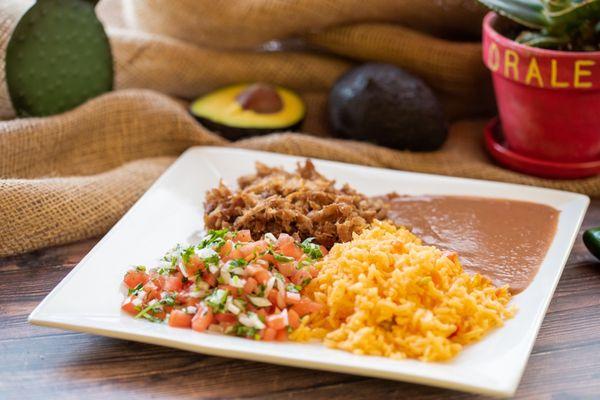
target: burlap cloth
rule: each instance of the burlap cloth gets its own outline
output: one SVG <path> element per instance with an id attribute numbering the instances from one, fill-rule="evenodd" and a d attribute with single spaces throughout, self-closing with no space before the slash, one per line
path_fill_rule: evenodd
<path id="1" fill-rule="evenodd" d="M 256 149 L 398 169 L 529 184 L 575 191 L 595 196 L 600 195 L 600 177 L 571 181 L 543 180 L 508 171 L 493 165 L 482 148 L 483 117 L 494 112 L 488 76 L 480 61 L 479 43 L 456 39 L 473 37 L 479 29 L 482 11 L 467 0 L 377 0 L 367 3 L 361 0 L 299 0 L 286 2 L 274 0 L 177 0 L 103 0 L 98 9 L 108 28 L 115 57 L 116 85 L 119 90 L 94 99 L 70 112 L 47 118 L 15 119 L 5 87 L 2 55 L 13 26 L 32 1 L 4 0 L 0 6 L 0 117 L 6 120 L 0 123 L 0 257 L 99 235 L 107 231 L 145 190 L 183 150 L 194 145 L 222 145 Z M 423 77 L 439 95 L 452 122 L 449 139 L 441 151 L 426 153 L 401 152 L 361 143 L 328 138 L 324 115 L 327 91 L 336 78 L 357 61 L 376 60 L 395 63 Z M 309 107 L 304 131 L 312 135 L 292 133 L 275 134 L 230 143 L 200 126 L 188 114 L 184 105 L 200 93 L 232 82 L 264 80 L 293 88 L 302 94 Z M 273 52 L 264 48 L 280 47 L 297 49 Z M 295 47 L 299 37 L 302 41 L 302 52 Z M 277 38 L 280 42 L 258 47 Z"/>

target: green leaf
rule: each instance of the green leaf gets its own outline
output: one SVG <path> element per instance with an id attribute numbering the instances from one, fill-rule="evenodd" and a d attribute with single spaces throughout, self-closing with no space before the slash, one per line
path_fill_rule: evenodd
<path id="1" fill-rule="evenodd" d="M 545 15 L 549 22 L 548 31 L 554 34 L 566 34 L 576 29 L 587 21 L 597 20 L 600 19 L 600 0 L 582 0 L 577 2 L 573 1 L 569 1 L 567 5 L 561 8 L 553 9 L 548 9 L 545 11 Z"/>
<path id="2" fill-rule="evenodd" d="M 548 26 L 549 22 L 544 12 L 544 6 L 540 0 L 479 0 L 479 2 L 502 15 L 518 23 L 531 28 L 541 29 Z"/>

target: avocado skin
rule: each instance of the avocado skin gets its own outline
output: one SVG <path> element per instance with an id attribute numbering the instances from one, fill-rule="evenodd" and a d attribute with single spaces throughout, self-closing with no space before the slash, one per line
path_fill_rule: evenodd
<path id="1" fill-rule="evenodd" d="M 225 138 L 232 141 L 253 136 L 257 136 L 280 132 L 292 131 L 296 131 L 300 129 L 304 121 L 304 118 L 292 125 L 275 128 L 239 128 L 228 126 L 218 123 L 206 118 L 200 117 L 192 113 L 191 113 L 198 122 L 210 131 L 216 132 Z"/>
<path id="2" fill-rule="evenodd" d="M 402 150 L 431 151 L 439 149 L 447 138 L 447 129 L 441 105 L 430 88 L 422 80 L 391 64 L 377 63 L 368 63 L 351 70 L 339 78 L 330 92 L 328 108 L 330 126 L 336 134 L 346 138 L 373 142 L 377 144 Z"/>

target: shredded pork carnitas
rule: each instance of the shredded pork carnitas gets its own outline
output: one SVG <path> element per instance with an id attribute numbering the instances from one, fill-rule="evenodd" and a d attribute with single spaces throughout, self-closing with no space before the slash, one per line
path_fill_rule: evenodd
<path id="1" fill-rule="evenodd" d="M 335 242 L 345 242 L 351 240 L 353 231 L 359 233 L 374 219 L 384 219 L 386 214 L 385 204 L 380 200 L 369 198 L 357 192 L 346 184 L 339 189 L 335 187 L 335 181 L 326 178 L 317 172 L 312 162 L 308 159 L 303 165 L 299 164 L 295 172 L 291 173 L 276 167 L 272 168 L 260 163 L 256 163 L 256 174 L 243 176 L 238 179 L 239 189 L 234 191 L 221 182 L 219 187 L 208 191 L 206 195 L 204 220 L 207 229 L 219 229 L 228 228 L 237 230 L 249 229 L 255 238 L 269 232 L 274 234 L 285 233 L 295 236 L 299 241 L 313 236 L 316 242 L 330 248 Z"/>

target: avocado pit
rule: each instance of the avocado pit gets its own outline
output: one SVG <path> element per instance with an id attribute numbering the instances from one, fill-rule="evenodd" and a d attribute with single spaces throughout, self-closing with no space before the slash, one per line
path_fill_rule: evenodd
<path id="1" fill-rule="evenodd" d="M 270 114 L 280 112 L 283 108 L 283 102 L 275 87 L 271 85 L 261 83 L 257 83 L 251 85 L 237 96 L 236 100 L 243 109 L 253 111 L 262 114 Z"/>

